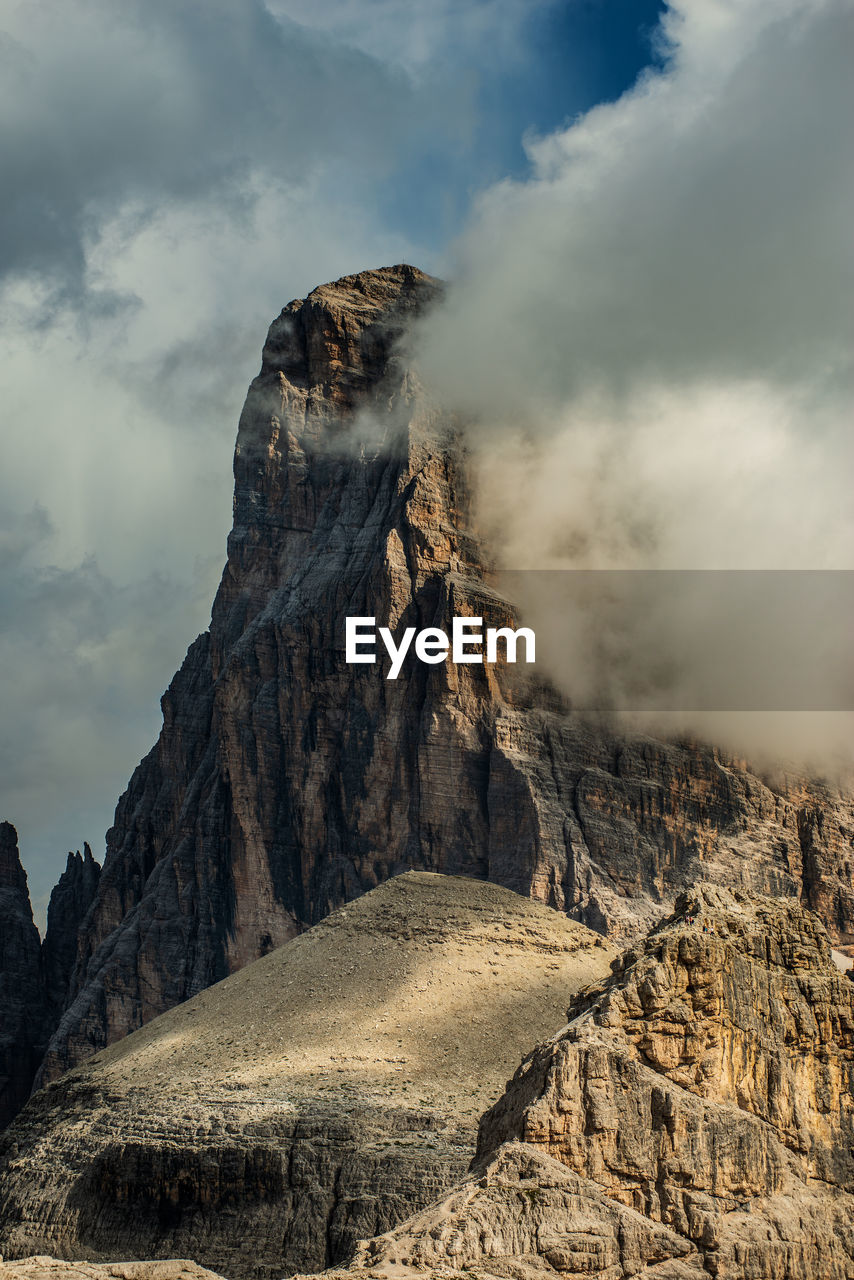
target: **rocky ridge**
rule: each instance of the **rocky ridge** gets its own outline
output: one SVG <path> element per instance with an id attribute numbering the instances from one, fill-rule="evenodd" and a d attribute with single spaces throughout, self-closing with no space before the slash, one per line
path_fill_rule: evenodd
<path id="1" fill-rule="evenodd" d="M 574 717 L 544 682 L 519 680 L 506 668 L 406 665 L 399 681 L 385 681 L 383 667 L 351 667 L 343 659 L 343 618 L 348 614 L 374 616 L 389 627 L 448 625 L 453 613 L 483 616 L 489 625 L 508 622 L 514 611 L 491 587 L 488 566 L 470 525 L 465 450 L 455 423 L 426 402 L 400 341 L 420 312 L 439 298 L 438 283 L 407 265 L 346 277 L 288 305 L 272 325 L 240 419 L 235 457 L 234 529 L 209 631 L 196 640 L 162 700 L 164 729 L 119 802 L 96 895 L 78 938 L 64 1008 L 38 1077 L 46 1081 L 300 933 L 331 910 L 408 867 L 481 877 L 525 894 L 619 939 L 637 935 L 668 911 L 679 892 L 700 880 L 794 898 L 818 910 L 838 947 L 854 947 L 854 802 L 830 786 L 793 778 L 765 779 L 708 747 L 612 734 Z"/>
<path id="2" fill-rule="evenodd" d="M 480 1122 L 479 1153 L 482 1158 L 508 1140 L 524 1141 L 599 1184 L 607 1196 L 682 1235 L 701 1253 L 707 1273 L 723 1277 L 759 1276 L 792 1280 L 854 1274 L 854 983 L 833 964 L 827 933 L 815 916 L 789 901 L 758 900 L 706 887 L 678 903 L 676 913 L 617 961 L 614 976 L 569 1008 L 570 1025 L 522 1065 L 504 1095 Z"/>
<path id="3" fill-rule="evenodd" d="M 50 1008 L 52 1027 L 56 1026 L 67 1001 L 69 983 L 75 967 L 79 933 L 97 893 L 101 867 L 93 857 L 89 844 L 84 842 L 84 851 L 69 852 L 65 870 L 51 893 L 47 914 L 47 926 L 41 957 L 46 994 Z"/>
<path id="4" fill-rule="evenodd" d="M 512 1277 L 517 1280 L 576 1275 L 611 1280 L 639 1276 L 657 1280 L 849 1280 L 854 1274 L 854 983 L 832 964 L 826 930 L 798 905 L 705 888 L 678 903 L 676 913 L 614 963 L 614 974 L 595 989 L 578 993 L 569 1010 L 570 1023 L 526 1058 L 501 1098 L 481 1119 L 477 1155 L 468 1178 L 448 1195 L 382 1237 L 361 1243 L 339 1280 L 400 1280 L 420 1276 Z"/>
<path id="5" fill-rule="evenodd" d="M 85 1259 L 190 1257 L 233 1278 L 277 1276 L 343 1261 L 360 1238 L 382 1232 L 441 1194 L 463 1175 L 475 1149 L 478 1120 L 525 1052 L 561 1019 L 568 993 L 605 976 L 615 950 L 595 933 L 544 906 L 485 882 L 411 872 L 390 880 L 279 949 L 152 1023 L 36 1094 L 0 1140 L 0 1255 L 39 1254 Z"/>

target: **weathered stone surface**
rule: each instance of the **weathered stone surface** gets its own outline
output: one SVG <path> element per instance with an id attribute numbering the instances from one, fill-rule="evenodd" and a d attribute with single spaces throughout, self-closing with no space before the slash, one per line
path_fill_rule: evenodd
<path id="1" fill-rule="evenodd" d="M 38 1252 L 73 1258 L 189 1256 L 231 1277 L 272 1277 L 340 1262 L 360 1238 L 382 1232 L 437 1197 L 463 1175 L 474 1151 L 478 1118 L 499 1092 L 525 1051 L 561 1021 L 568 992 L 604 978 L 616 953 L 602 938 L 549 908 L 482 881 L 412 873 L 392 879 L 274 952 L 162 1017 L 37 1093 L 0 1142 L 0 1252 L 8 1257 Z"/>
<path id="2" fill-rule="evenodd" d="M 427 405 L 395 343 L 414 315 L 436 298 L 437 284 L 409 266 L 347 277 L 287 306 L 269 330 L 261 367 L 241 416 L 235 459 L 235 517 L 209 632 L 197 639 L 163 698 L 163 731 L 119 802 L 97 895 L 81 938 L 67 1008 L 49 1047 L 41 1078 L 47 1080 L 290 938 L 338 906 L 409 866 L 486 878 L 549 904 L 614 937 L 636 936 L 667 911 L 678 893 L 700 879 L 801 899 L 818 909 L 839 946 L 854 946 L 854 811 L 850 796 L 796 779 L 765 781 L 706 747 L 611 735 L 574 719 L 542 683 L 518 681 L 506 668 L 405 665 L 400 680 L 384 681 L 384 668 L 344 664 L 344 615 L 374 615 L 379 625 L 447 626 L 453 613 L 483 615 L 488 624 L 508 621 L 512 609 L 492 591 L 469 521 L 464 455 L 454 425 Z"/>
<path id="3" fill-rule="evenodd" d="M 84 852 L 69 852 L 65 870 L 51 893 L 47 914 L 47 927 L 42 949 L 42 971 L 52 1028 L 57 1024 L 67 1000 L 69 984 L 77 958 L 78 934 L 96 895 L 101 867 L 94 858 L 88 843 L 84 843 Z"/>
<path id="4" fill-rule="evenodd" d="M 826 932 L 816 918 L 793 902 L 758 899 L 707 887 L 677 903 L 677 913 L 616 962 L 614 975 L 595 991 L 581 995 L 569 1009 L 570 1025 L 523 1063 L 506 1092 L 480 1123 L 480 1160 L 509 1140 L 528 1142 L 599 1185 L 605 1194 L 687 1239 L 701 1254 L 706 1273 L 729 1279 L 806 1280 L 854 1275 L 854 986 L 833 964 Z"/>
<path id="5" fill-rule="evenodd" d="M 222 1280 L 209 1271 L 188 1260 L 134 1261 L 101 1264 L 85 1262 L 68 1262 L 45 1256 L 33 1256 L 13 1262 L 0 1262 L 0 1280 Z"/>
<path id="6" fill-rule="evenodd" d="M 26 1101 L 49 1033 L 48 1015 L 40 967 L 40 938 L 33 920 L 25 872 L 20 862 L 15 828 L 7 821 L 0 824 L 0 1128 L 6 1125 Z"/>
<path id="7" fill-rule="evenodd" d="M 699 1252 L 684 1238 L 604 1195 L 598 1185 L 569 1171 L 557 1161 L 525 1144 L 507 1143 L 442 1200 L 406 1221 L 393 1231 L 359 1245 L 348 1268 L 326 1273 L 328 1278 L 400 1280 L 425 1275 L 511 1278 L 525 1280 L 562 1276 L 582 1276 L 599 1280 L 620 1280 L 627 1275 L 659 1280 L 695 1280 L 706 1275 Z"/>

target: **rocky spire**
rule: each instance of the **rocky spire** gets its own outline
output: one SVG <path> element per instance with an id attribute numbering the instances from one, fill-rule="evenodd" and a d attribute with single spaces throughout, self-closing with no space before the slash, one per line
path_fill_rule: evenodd
<path id="1" fill-rule="evenodd" d="M 9 822 L 1 822 L 0 827 L 0 1128 L 4 1127 L 26 1101 L 48 1035 L 48 1018 L 40 967 L 40 938 L 33 919 L 25 872 L 20 862 L 16 829 Z"/>
<path id="2" fill-rule="evenodd" d="M 78 933 L 96 894 L 101 868 L 93 857 L 89 844 L 84 842 L 83 855 L 80 851 L 68 853 L 66 868 L 52 892 L 48 906 L 46 935 L 42 948 L 42 968 L 47 1000 L 52 1014 L 52 1022 L 56 1024 L 65 1005 L 69 983 L 77 957 Z"/>

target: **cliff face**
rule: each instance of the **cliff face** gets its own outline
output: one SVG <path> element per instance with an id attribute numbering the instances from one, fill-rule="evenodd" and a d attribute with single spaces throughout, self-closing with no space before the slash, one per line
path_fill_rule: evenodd
<path id="1" fill-rule="evenodd" d="M 635 934 L 663 914 L 679 891 L 699 878 L 797 897 L 817 906 L 838 943 L 854 944 L 851 801 L 800 782 L 773 788 L 707 749 L 608 736 L 570 717 L 554 694 L 499 667 L 406 664 L 397 681 L 384 680 L 385 667 L 344 663 L 344 616 L 367 615 L 392 628 L 448 624 L 453 614 L 474 614 L 501 626 L 513 612 L 491 589 L 469 523 L 463 452 L 453 424 L 426 404 L 396 342 L 415 314 L 436 299 L 437 283 L 403 265 L 346 278 L 287 306 L 269 330 L 262 363 L 241 415 L 235 458 L 234 529 L 209 631 L 196 640 L 162 701 L 164 728 L 119 803 L 97 896 L 82 932 L 66 1010 L 44 1061 L 45 1081 L 286 940 L 334 908 L 409 866 L 489 879 L 554 906 L 603 932 Z"/>
<path id="2" fill-rule="evenodd" d="M 834 967 L 825 929 L 799 905 L 703 887 L 678 901 L 676 913 L 612 965 L 613 976 L 572 999 L 569 1024 L 527 1057 L 502 1097 L 481 1120 L 477 1156 L 467 1178 L 447 1195 L 391 1231 L 359 1245 L 347 1269 L 327 1274 L 328 1280 L 423 1280 L 451 1275 L 520 1280 L 553 1280 L 557 1277 L 669 1280 L 847 1280 L 854 1272 L 854 984 Z"/>
<path id="3" fill-rule="evenodd" d="M 816 918 L 792 902 L 750 899 L 709 888 L 679 901 L 676 914 L 615 963 L 616 975 L 569 1007 L 570 1026 L 523 1063 L 503 1097 L 480 1122 L 479 1155 L 484 1160 L 506 1141 L 522 1140 L 598 1185 L 607 1196 L 675 1232 L 700 1253 L 706 1273 L 722 1277 L 764 1276 L 794 1279 L 851 1275 L 854 1257 L 854 984 L 832 964 L 827 934 Z"/>
<path id="4" fill-rule="evenodd" d="M 19 859 L 16 830 L 11 824 L 4 822 L 0 824 L 0 1128 L 6 1125 L 26 1101 L 49 1032 L 48 1017 L 40 965 L 40 938 L 33 919 L 25 873 Z"/>
<path id="5" fill-rule="evenodd" d="M 412 872 L 386 882 L 284 946 L 147 1026 L 37 1093 L 0 1141 L 0 1256 L 40 1254 L 89 1259 L 189 1256 L 234 1278 L 275 1277 L 342 1261 L 363 1236 L 386 1230 L 442 1193 L 463 1175 L 474 1152 L 479 1114 L 493 1101 L 525 1051 L 560 1022 L 568 994 L 605 977 L 615 950 L 598 935 L 544 906 L 482 881 Z"/>

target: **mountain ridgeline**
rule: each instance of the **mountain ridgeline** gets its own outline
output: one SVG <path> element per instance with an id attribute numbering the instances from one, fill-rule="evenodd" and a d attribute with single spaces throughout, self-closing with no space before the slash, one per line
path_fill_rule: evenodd
<path id="1" fill-rule="evenodd" d="M 854 945 L 853 799 L 822 783 L 797 778 L 771 783 L 710 748 L 593 728 L 567 708 L 555 691 L 507 666 L 405 664 L 397 681 L 385 681 L 381 667 L 345 663 L 344 617 L 374 616 L 379 627 L 449 627 L 453 615 L 480 615 L 488 625 L 508 625 L 515 611 L 495 590 L 471 520 L 465 451 L 457 422 L 426 401 L 401 341 L 416 316 L 441 298 L 439 283 L 407 265 L 346 277 L 288 305 L 272 324 L 240 418 L 234 464 L 234 524 L 209 630 L 195 640 L 162 700 L 163 730 L 118 803 L 99 880 L 88 863 L 64 884 L 42 963 L 40 1018 L 18 1016 L 15 978 L 2 986 L 4 1028 L 27 1045 L 27 1070 L 6 1086 L 6 1119 L 23 1102 L 36 1063 L 43 1083 L 293 938 L 337 908 L 403 871 L 416 869 L 488 880 L 552 907 L 598 932 L 622 940 L 642 934 L 671 909 L 678 894 L 700 881 L 794 899 L 818 913 L 837 946 Z M 12 876 L 5 890 L 20 920 L 20 957 L 38 952 L 25 886 Z"/>

